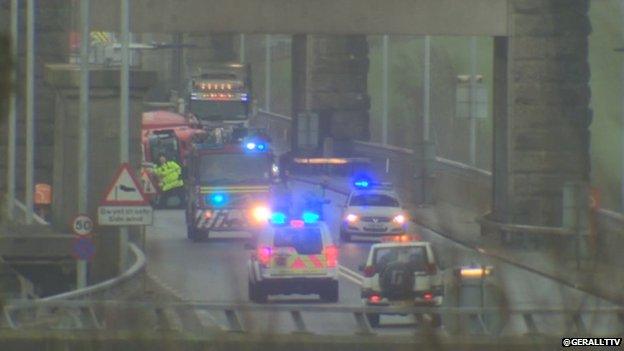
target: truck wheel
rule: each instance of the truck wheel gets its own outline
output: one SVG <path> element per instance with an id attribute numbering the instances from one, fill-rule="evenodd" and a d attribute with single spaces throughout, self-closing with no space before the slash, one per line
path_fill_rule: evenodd
<path id="1" fill-rule="evenodd" d="M 198 229 L 191 225 L 187 225 L 187 237 L 193 241 L 193 242 L 197 242 L 205 240 L 208 237 L 207 232 L 198 230 Z"/>
<path id="2" fill-rule="evenodd" d="M 339 298 L 339 290 L 338 283 L 337 281 L 333 281 L 321 290 L 321 292 L 319 293 L 321 300 L 328 302 L 338 302 Z"/>
<path id="3" fill-rule="evenodd" d="M 258 284 L 251 281 L 248 281 L 248 294 L 249 300 L 255 303 L 265 303 L 267 302 L 268 296 L 264 290 L 261 284 Z"/>
<path id="4" fill-rule="evenodd" d="M 342 242 L 350 242 L 351 240 L 351 235 L 343 230 L 341 228 L 340 233 L 340 238 Z"/>
<path id="5" fill-rule="evenodd" d="M 380 315 L 378 314 L 367 314 L 366 316 L 371 327 L 379 327 L 380 321 Z"/>

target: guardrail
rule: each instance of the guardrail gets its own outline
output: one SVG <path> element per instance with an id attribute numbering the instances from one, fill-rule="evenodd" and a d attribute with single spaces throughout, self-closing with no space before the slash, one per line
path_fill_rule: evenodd
<path id="1" fill-rule="evenodd" d="M 74 299 L 95 299 L 108 297 L 110 295 L 115 295 L 119 294 L 119 290 L 124 288 L 129 289 L 123 284 L 142 284 L 134 279 L 138 275 L 145 272 L 146 259 L 144 253 L 134 244 L 130 242 L 129 247 L 135 258 L 134 262 L 131 267 L 120 275 L 105 281 L 83 288 L 36 300 L 42 303 L 53 301 L 58 301 Z"/>
<path id="2" fill-rule="evenodd" d="M 175 330 L 189 332 L 180 318 L 187 311 L 198 312 L 219 313 L 223 315 L 225 323 L 224 330 L 232 332 L 245 332 L 253 330 L 253 325 L 245 325 L 249 313 L 267 312 L 274 313 L 287 313 L 292 319 L 292 332 L 305 333 L 312 333 L 304 318 L 310 314 L 352 315 L 353 319 L 353 328 L 357 334 L 376 334 L 368 321 L 367 314 L 413 315 L 419 323 L 429 324 L 431 316 L 438 315 L 446 326 L 467 321 L 474 321 L 471 325 L 480 327 L 472 330 L 468 328 L 452 328 L 454 333 L 498 336 L 503 335 L 520 335 L 526 332 L 559 335 L 563 333 L 580 333 L 594 335 L 604 332 L 611 333 L 624 325 L 624 308 L 592 308 L 588 309 L 554 308 L 424 307 L 356 306 L 337 305 L 243 304 L 210 303 L 202 302 L 157 302 L 108 300 L 104 301 L 67 300 L 55 301 L 15 301 L 3 308 L 4 326 L 13 329 L 30 329 L 57 328 L 77 330 L 94 329 L 118 330 L 149 329 Z M 31 319 L 34 315 L 43 316 L 65 317 L 62 325 L 51 325 L 47 323 L 32 323 Z M 587 321 L 595 321 L 602 317 L 604 322 L 609 323 L 610 329 L 606 331 L 602 323 L 592 323 L 601 328 L 594 330 L 588 326 Z M 117 315 L 115 323 L 106 322 Z M 547 323 L 549 328 L 539 328 Z M 510 330 L 510 324 L 514 325 L 514 330 Z M 518 322 L 523 323 L 522 327 L 517 326 Z M 490 323 L 482 323 L 485 318 Z"/>

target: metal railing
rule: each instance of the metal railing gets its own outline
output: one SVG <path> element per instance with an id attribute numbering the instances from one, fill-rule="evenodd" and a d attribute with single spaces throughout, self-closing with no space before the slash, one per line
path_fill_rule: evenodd
<path id="1" fill-rule="evenodd" d="M 69 329 L 73 330 L 102 329 L 110 330 L 159 329 L 193 331 L 184 326 L 184 313 L 190 311 L 195 313 L 202 312 L 223 315 L 224 325 L 218 325 L 225 331 L 241 333 L 251 331 L 256 325 L 246 320 L 250 313 L 284 313 L 290 316 L 291 332 L 304 333 L 312 333 L 306 322 L 306 318 L 313 314 L 352 316 L 354 334 L 377 334 L 371 326 L 366 315 L 373 314 L 413 316 L 420 323 L 430 323 L 431 316 L 438 315 L 451 333 L 499 336 L 503 335 L 521 335 L 527 332 L 558 335 L 567 332 L 583 333 L 593 335 L 624 327 L 624 308 L 611 307 L 586 309 L 560 308 L 421 307 L 360 306 L 334 305 L 247 304 L 211 303 L 197 301 L 193 302 L 160 302 L 104 300 L 100 301 L 75 300 L 47 301 L 19 301 L 11 302 L 3 308 L 4 327 L 14 329 Z M 496 322 L 471 324 L 479 328 L 471 330 L 456 330 L 451 327 L 454 322 L 488 320 Z M 588 321 L 594 321 L 598 318 L 603 318 L 610 328 L 593 329 L 588 326 Z M 554 320 L 558 320 L 560 325 L 556 328 L 551 328 Z M 126 323 L 110 323 L 113 319 L 117 321 L 125 319 Z M 549 324 L 551 331 L 539 327 L 545 324 Z M 42 316 L 54 317 L 46 321 Z M 215 326 L 202 326 L 208 329 Z M 518 322 L 524 323 L 519 327 Z"/>

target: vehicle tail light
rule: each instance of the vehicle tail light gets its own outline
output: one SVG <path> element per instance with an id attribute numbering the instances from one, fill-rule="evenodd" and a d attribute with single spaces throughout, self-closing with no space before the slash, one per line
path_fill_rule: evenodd
<path id="1" fill-rule="evenodd" d="M 372 266 L 366 266 L 363 272 L 365 277 L 369 278 L 374 276 L 375 274 L 375 268 Z"/>
<path id="2" fill-rule="evenodd" d="M 328 268 L 334 268 L 337 266 L 338 262 L 338 250 L 336 246 L 332 245 L 325 247 L 325 252 L 326 260 Z"/>
<path id="3" fill-rule="evenodd" d="M 267 267 L 270 263 L 273 253 L 273 248 L 268 246 L 264 246 L 259 248 L 258 247 L 257 254 L 258 260 L 261 265 L 265 267 Z"/>
<path id="4" fill-rule="evenodd" d="M 429 292 L 425 292 L 423 295 L 423 299 L 428 302 L 433 300 L 433 293 Z"/>
<path id="5" fill-rule="evenodd" d="M 374 295 L 369 296 L 369 301 L 372 303 L 379 303 L 381 300 L 381 296 L 379 295 L 374 294 Z"/>
<path id="6" fill-rule="evenodd" d="M 429 263 L 428 265 L 427 263 L 425 270 L 427 274 L 431 274 L 432 275 L 437 273 L 437 268 L 435 264 L 431 263 Z"/>

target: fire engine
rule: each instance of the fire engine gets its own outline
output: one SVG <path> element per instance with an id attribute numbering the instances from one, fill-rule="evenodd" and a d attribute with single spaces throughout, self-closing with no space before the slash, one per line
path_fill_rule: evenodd
<path id="1" fill-rule="evenodd" d="M 251 81 L 250 66 L 238 63 L 231 63 L 219 64 L 213 63 L 197 69 L 189 79 L 187 90 L 188 96 L 188 112 L 197 118 L 202 125 L 232 124 L 247 127 L 254 112 L 251 96 Z"/>
<path id="2" fill-rule="evenodd" d="M 243 128 L 224 128 L 220 127 L 209 131 L 203 139 L 196 142 L 188 159 L 188 171 L 186 180 L 187 190 L 187 203 L 186 218 L 188 238 L 195 241 L 211 238 L 229 238 L 242 237 L 249 238 L 267 223 L 270 213 L 269 204 L 271 187 L 278 175 L 268 138 L 262 134 Z"/>

